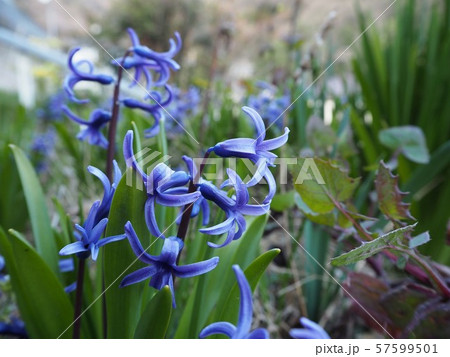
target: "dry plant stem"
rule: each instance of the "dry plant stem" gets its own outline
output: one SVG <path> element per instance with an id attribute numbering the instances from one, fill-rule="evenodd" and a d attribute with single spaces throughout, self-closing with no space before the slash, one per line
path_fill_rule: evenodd
<path id="1" fill-rule="evenodd" d="M 82 301 L 84 280 L 85 264 L 85 258 L 79 258 L 78 263 L 77 283 L 76 290 L 76 296 L 74 314 L 73 335 L 73 339 L 80 339 L 81 323 L 81 319 Z"/>
<path id="2" fill-rule="evenodd" d="M 449 299 L 450 297 L 450 289 L 442 278 L 437 271 L 436 271 L 423 259 L 415 254 L 413 251 L 406 249 L 394 246 L 393 245 L 390 249 L 406 254 L 411 258 L 415 260 L 418 265 L 426 272 L 429 277 L 431 282 L 437 289 L 441 291 L 442 295 Z"/>
<path id="3" fill-rule="evenodd" d="M 112 109 L 111 119 L 110 121 L 108 135 L 107 161 L 106 168 L 106 174 L 109 180 L 112 181 L 113 163 L 115 152 L 115 141 L 120 105 L 119 101 L 120 87 L 121 82 L 124 68 L 123 67 L 126 58 L 131 54 L 128 50 L 124 55 L 122 60 L 118 67 L 117 74 L 117 80 L 114 89 Z"/>

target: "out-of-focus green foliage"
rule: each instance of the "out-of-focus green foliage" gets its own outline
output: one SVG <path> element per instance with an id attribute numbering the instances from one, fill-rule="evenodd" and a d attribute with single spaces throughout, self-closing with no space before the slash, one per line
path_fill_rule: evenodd
<path id="1" fill-rule="evenodd" d="M 353 60 L 353 69 L 361 88 L 364 104 L 371 116 L 366 124 L 355 116 L 353 123 L 364 154 L 366 165 L 373 165 L 386 149 L 379 144 L 387 146 L 394 155 L 403 154 L 398 157 L 397 164 L 401 179 L 401 187 L 409 191 L 412 202 L 412 213 L 419 221 L 418 230 L 422 231 L 429 230 L 434 240 L 424 249 L 427 253 L 444 262 L 450 262 L 450 248 L 444 246 L 450 214 L 447 207 L 450 199 L 450 182 L 446 179 L 450 173 L 450 164 L 439 165 L 439 170 L 430 170 L 427 179 L 419 184 L 415 180 L 423 168 L 415 163 L 428 164 L 427 153 L 415 151 L 407 142 L 406 150 L 400 141 L 404 140 L 424 142 L 420 133 L 405 132 L 407 126 L 416 126 L 421 128 L 432 159 L 438 155 L 442 158 L 442 151 L 449 153 L 448 148 L 450 137 L 450 67 L 447 62 L 450 57 L 450 0 L 422 2 L 410 0 L 399 5 L 391 26 L 385 23 L 378 28 L 374 26 L 362 36 L 360 48 Z M 360 10 L 358 15 L 361 32 L 365 29 L 369 22 Z M 395 127 L 404 127 L 403 131 L 407 136 L 398 135 L 392 136 Z"/>

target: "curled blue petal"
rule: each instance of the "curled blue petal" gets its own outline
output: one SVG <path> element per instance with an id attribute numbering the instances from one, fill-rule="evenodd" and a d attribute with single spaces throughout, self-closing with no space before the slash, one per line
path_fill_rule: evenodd
<path id="1" fill-rule="evenodd" d="M 74 87 L 78 82 L 83 81 L 87 81 L 96 82 L 103 85 L 108 85 L 114 82 L 114 80 L 111 76 L 103 74 L 94 74 L 94 67 L 92 63 L 87 60 L 82 60 L 74 63 L 73 58 L 76 53 L 81 49 L 77 47 L 71 50 L 69 54 L 68 61 L 68 66 L 71 72 L 65 79 L 64 84 L 64 89 L 66 93 L 70 100 L 77 103 L 86 103 L 90 101 L 87 99 L 81 100 L 76 97 L 74 91 Z M 87 72 L 81 69 L 87 67 Z"/>
<path id="2" fill-rule="evenodd" d="M 217 323 L 213 323 L 206 327 L 200 332 L 199 337 L 202 338 L 208 337 L 208 336 L 216 334 L 222 334 L 227 336 L 231 338 L 234 336 L 236 330 L 235 326 L 228 322 L 215 322 Z"/>
<path id="3" fill-rule="evenodd" d="M 252 296 L 252 292 L 249 284 L 243 272 L 238 265 L 233 265 L 232 269 L 235 273 L 240 292 L 240 302 L 239 315 L 236 333 L 237 336 L 245 336 L 250 330 L 252 321 L 253 309 Z"/>
<path id="4" fill-rule="evenodd" d="M 250 286 L 244 274 L 238 265 L 233 265 L 233 270 L 236 276 L 240 292 L 240 306 L 237 327 L 227 322 L 216 322 L 204 328 L 198 337 L 203 338 L 215 334 L 223 334 L 233 339 L 266 339 L 270 337 L 266 329 L 259 328 L 253 331 L 250 331 L 252 319 L 252 294 Z"/>
<path id="5" fill-rule="evenodd" d="M 301 324 L 305 327 L 302 329 L 296 328 L 290 330 L 290 334 L 293 338 L 300 339 L 330 339 L 330 337 L 324 329 L 318 324 L 304 317 L 300 318 Z"/>

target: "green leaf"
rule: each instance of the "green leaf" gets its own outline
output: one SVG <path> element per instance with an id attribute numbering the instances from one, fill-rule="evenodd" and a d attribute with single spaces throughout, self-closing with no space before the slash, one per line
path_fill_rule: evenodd
<path id="1" fill-rule="evenodd" d="M 417 223 L 415 224 L 400 228 L 383 235 L 369 242 L 365 242 L 360 246 L 331 260 L 331 264 L 334 266 L 340 266 L 358 262 L 358 261 L 366 259 L 393 245 L 399 245 L 398 241 L 405 237 L 406 234 L 412 232 Z"/>
<path id="2" fill-rule="evenodd" d="M 244 272 L 253 293 L 261 277 L 269 265 L 281 251 L 280 249 L 271 249 L 261 255 L 252 262 Z M 222 310 L 220 321 L 227 321 L 236 324 L 238 319 L 240 293 L 238 284 L 235 282 L 229 293 Z"/>
<path id="3" fill-rule="evenodd" d="M 168 327 L 172 311 L 172 297 L 169 286 L 166 286 L 153 296 L 153 298 L 148 302 L 146 309 L 143 311 L 135 332 L 134 338 L 139 339 L 160 339 L 164 338 Z"/>
<path id="4" fill-rule="evenodd" d="M 144 266 L 136 257 L 130 248 L 128 240 L 124 239 L 104 246 L 104 272 L 105 278 L 108 325 L 107 329 L 109 338 L 132 338 L 140 317 L 140 308 L 144 288 L 151 289 L 143 283 L 131 285 L 123 288 L 119 288 L 120 283 L 127 274 Z M 150 247 L 150 237 L 145 224 L 144 213 L 144 208 L 147 197 L 145 190 L 139 190 L 136 185 L 140 179 L 133 170 L 129 168 L 122 178 L 113 197 L 106 234 L 108 236 L 123 234 L 125 223 L 130 220 L 144 248 Z M 129 180 L 127 185 L 127 176 Z"/>
<path id="5" fill-rule="evenodd" d="M 430 241 L 430 236 L 429 232 L 424 232 L 413 238 L 409 241 L 409 248 L 412 249 L 424 244 L 425 244 Z"/>
<path id="6" fill-rule="evenodd" d="M 379 139 L 382 144 L 393 150 L 400 150 L 406 158 L 414 162 L 424 164 L 428 163 L 430 159 L 426 143 L 425 137 L 421 128 L 415 126 L 411 126 L 396 127 L 392 127 L 379 132 Z"/>
<path id="7" fill-rule="evenodd" d="M 398 185 L 398 176 L 394 176 L 386 165 L 381 160 L 375 182 L 375 185 L 378 197 L 378 204 L 380 209 L 389 219 L 393 220 L 414 219 L 409 212 L 409 204 L 402 202 L 403 199 L 407 194 L 400 191 Z"/>
<path id="8" fill-rule="evenodd" d="M 294 196 L 295 191 L 291 191 L 283 193 L 277 194 L 273 197 L 273 198 L 270 205 L 270 208 L 275 211 L 280 212 L 284 211 L 293 207 L 295 203 Z"/>
<path id="9" fill-rule="evenodd" d="M 26 200 L 32 227 L 33 235 L 37 251 L 56 275 L 59 275 L 58 262 L 58 253 L 55 240 L 53 236 L 50 220 L 44 194 L 39 181 L 32 166 L 25 153 L 19 148 L 14 145 L 9 145 L 12 151 L 16 162 Z"/>
<path id="10" fill-rule="evenodd" d="M 352 195 L 359 183 L 359 179 L 350 178 L 343 170 L 329 162 L 316 158 L 312 159 L 301 159 L 297 170 L 294 175 L 294 184 L 295 188 L 300 195 L 302 199 L 313 212 L 318 213 L 328 213 L 333 210 L 335 206 L 334 201 L 341 202 L 349 199 Z"/>
<path id="11" fill-rule="evenodd" d="M 25 323 L 27 331 L 31 338 L 57 338 L 62 334 L 62 338 L 70 338 L 72 329 L 70 328 L 73 318 L 73 308 L 60 282 L 45 261 L 19 233 L 13 230 L 9 231 L 10 235 L 8 237 L 0 227 L 0 252 L 5 258 L 7 268 L 11 278 L 11 282 L 17 301 L 21 316 Z"/>

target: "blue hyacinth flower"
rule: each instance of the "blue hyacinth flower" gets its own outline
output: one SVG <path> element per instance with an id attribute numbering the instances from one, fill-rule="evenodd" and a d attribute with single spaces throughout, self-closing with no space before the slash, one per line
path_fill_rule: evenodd
<path id="1" fill-rule="evenodd" d="M 101 181 L 103 185 L 104 191 L 103 197 L 95 218 L 95 223 L 99 222 L 103 219 L 108 217 L 113 197 L 116 189 L 120 181 L 122 174 L 120 169 L 115 159 L 113 162 L 114 171 L 113 182 L 111 183 L 106 175 L 100 170 L 92 166 L 88 166 L 87 170 Z"/>
<path id="2" fill-rule="evenodd" d="M 274 166 L 274 161 L 277 156 L 272 151 L 284 145 L 288 139 L 289 129 L 285 128 L 284 134 L 274 139 L 264 140 L 266 131 L 264 123 L 260 115 L 253 109 L 249 107 L 242 107 L 243 111 L 252 119 L 256 129 L 256 139 L 248 138 L 240 138 L 230 139 L 219 143 L 207 150 L 221 157 L 233 157 L 250 159 L 254 163 L 258 165 L 257 170 L 254 176 L 247 184 L 248 187 L 256 185 L 264 177 L 269 186 L 269 193 L 262 203 L 265 204 L 269 203 L 275 194 L 276 188 L 276 182 L 268 166 Z"/>
<path id="3" fill-rule="evenodd" d="M 76 230 L 74 233 L 77 242 L 69 244 L 60 250 L 59 255 L 66 255 L 77 254 L 78 257 L 83 258 L 88 258 L 90 255 L 94 261 L 97 259 L 100 248 L 106 244 L 124 239 L 126 235 L 118 235 L 100 239 L 108 223 L 108 219 L 104 218 L 97 223 L 95 222 L 100 205 L 100 201 L 96 201 L 93 205 L 83 226 L 76 224 Z"/>
<path id="4" fill-rule="evenodd" d="M 111 119 L 111 113 L 107 111 L 99 109 L 96 109 L 92 112 L 88 121 L 82 119 L 73 114 L 67 106 L 63 106 L 63 111 L 70 119 L 83 126 L 81 132 L 76 136 L 79 140 L 83 141 L 87 140 L 90 145 L 96 145 L 104 148 L 108 148 L 108 141 L 102 133 L 101 130 Z"/>
<path id="5" fill-rule="evenodd" d="M 176 307 L 174 291 L 173 277 L 188 278 L 204 274 L 214 269 L 220 260 L 217 256 L 207 260 L 182 266 L 177 265 L 177 261 L 179 254 L 183 247 L 183 243 L 178 237 L 169 237 L 165 239 L 161 252 L 159 256 L 154 256 L 147 253 L 143 248 L 130 221 L 125 224 L 125 233 L 132 249 L 137 258 L 148 266 L 140 269 L 126 276 L 119 285 L 123 287 L 133 284 L 138 283 L 151 278 L 149 285 L 159 290 L 168 285 L 172 293 L 173 306 Z"/>
<path id="6" fill-rule="evenodd" d="M 164 114 L 164 108 L 170 104 L 173 98 L 172 90 L 169 85 L 165 85 L 164 87 L 167 93 L 167 97 L 163 99 L 160 92 L 152 91 L 146 100 L 152 100 L 154 103 L 151 104 L 131 98 L 127 98 L 122 101 L 125 106 L 132 109 L 138 108 L 152 115 L 155 121 L 152 127 L 144 131 L 145 137 L 149 138 L 156 136 L 159 132 L 160 126 L 160 122 Z"/>
<path id="7" fill-rule="evenodd" d="M 134 79 L 132 87 L 140 81 L 142 76 L 144 77 L 146 82 L 145 86 L 148 91 L 153 86 L 162 86 L 167 82 L 170 76 L 170 70 L 178 71 L 180 67 L 177 62 L 172 59 L 181 50 L 182 42 L 179 34 L 175 32 L 176 41 L 172 39 L 169 40 L 170 48 L 167 52 L 157 52 L 150 49 L 146 46 L 141 45 L 140 41 L 136 33 L 132 28 L 128 28 L 127 31 L 130 37 L 132 44 L 129 50 L 132 54 L 131 56 L 127 56 L 124 61 L 123 57 L 115 59 L 112 63 L 115 65 L 123 64 L 124 69 L 135 69 Z M 158 79 L 154 82 L 152 72 L 154 72 L 158 75 Z"/>
<path id="8" fill-rule="evenodd" d="M 10 323 L 0 322 L 0 335 L 4 335 L 13 336 L 19 338 L 28 338 L 28 335 L 26 331 L 25 324 L 23 321 L 16 317 L 12 317 Z"/>
<path id="9" fill-rule="evenodd" d="M 252 291 L 244 273 L 238 265 L 234 265 L 232 267 L 236 277 L 240 292 L 240 306 L 237 327 L 228 322 L 216 322 L 204 328 L 200 333 L 199 337 L 204 338 L 211 335 L 218 334 L 222 334 L 227 336 L 232 339 L 268 339 L 269 335 L 267 330 L 263 328 L 258 328 L 251 332 L 252 318 L 253 314 Z"/>
<path id="10" fill-rule="evenodd" d="M 113 77 L 105 74 L 94 74 L 94 66 L 90 61 L 86 60 L 81 60 L 75 63 L 74 63 L 73 59 L 74 55 L 81 49 L 78 47 L 71 50 L 69 54 L 68 61 L 68 66 L 71 72 L 66 78 L 64 82 L 64 89 L 70 100 L 80 104 L 89 102 L 88 99 L 79 100 L 81 99 L 76 98 L 74 91 L 74 87 L 78 82 L 83 81 L 87 81 L 96 82 L 103 85 L 108 85 L 114 82 Z"/>
<path id="11" fill-rule="evenodd" d="M 305 317 L 300 318 L 300 323 L 306 328 L 295 328 L 290 330 L 290 334 L 293 338 L 298 339 L 330 339 L 330 337 L 324 329 L 318 324 L 312 321 Z"/>
<path id="12" fill-rule="evenodd" d="M 225 212 L 226 220 L 219 224 L 212 227 L 199 229 L 201 233 L 211 235 L 221 235 L 227 232 L 227 236 L 224 242 L 218 245 L 208 241 L 209 247 L 218 248 L 228 245 L 233 240 L 239 239 L 242 235 L 246 228 L 246 222 L 243 215 L 252 215 L 256 216 L 264 214 L 268 212 L 270 207 L 270 203 L 259 205 L 252 205 L 248 204 L 249 200 L 249 194 L 246 186 L 236 172 L 227 168 L 227 173 L 229 177 L 229 182 L 234 186 L 235 192 L 235 196 L 229 197 L 226 191 L 221 190 L 210 182 L 202 179 L 199 184 L 199 188 L 202 195 L 205 199 L 213 202 Z"/>
<path id="13" fill-rule="evenodd" d="M 255 126 L 257 138 L 237 138 L 224 141 L 217 144 L 213 147 L 209 148 L 208 152 L 212 152 L 221 157 L 234 157 L 250 159 L 253 163 L 257 163 L 262 158 L 266 160 L 269 164 L 272 164 L 277 155 L 273 154 L 271 151 L 283 146 L 288 140 L 289 129 L 285 128 L 284 134 L 274 139 L 264 140 L 266 131 L 264 123 L 260 115 L 253 109 L 249 107 L 243 107 L 242 109 L 252 120 Z"/>
<path id="14" fill-rule="evenodd" d="M 197 200 L 201 196 L 200 192 L 196 192 L 183 194 L 178 194 L 174 189 L 185 185 L 191 180 L 191 176 L 187 173 L 183 171 L 174 171 L 163 163 L 158 163 L 148 175 L 140 167 L 134 155 L 133 144 L 133 131 L 129 130 L 124 139 L 123 152 L 128 167 L 132 167 L 142 179 L 148 196 L 145 206 L 145 219 L 150 233 L 156 237 L 165 238 L 161 232 L 156 221 L 155 210 L 155 203 L 165 206 L 174 207 L 184 206 Z"/>
<path id="15" fill-rule="evenodd" d="M 264 121 L 270 126 L 274 125 L 281 131 L 283 123 L 282 116 L 288 108 L 291 101 L 289 93 L 286 93 L 281 96 L 277 96 L 277 89 L 278 88 L 267 82 L 259 81 L 256 85 L 260 90 L 259 94 L 249 96 L 247 100 L 247 105 L 255 109 L 261 116 Z"/>
<path id="16" fill-rule="evenodd" d="M 5 267 L 6 263 L 5 265 L 5 260 L 3 256 L 1 254 L 0 256 L 0 282 L 2 282 L 4 280 L 5 276 L 2 272 Z"/>

